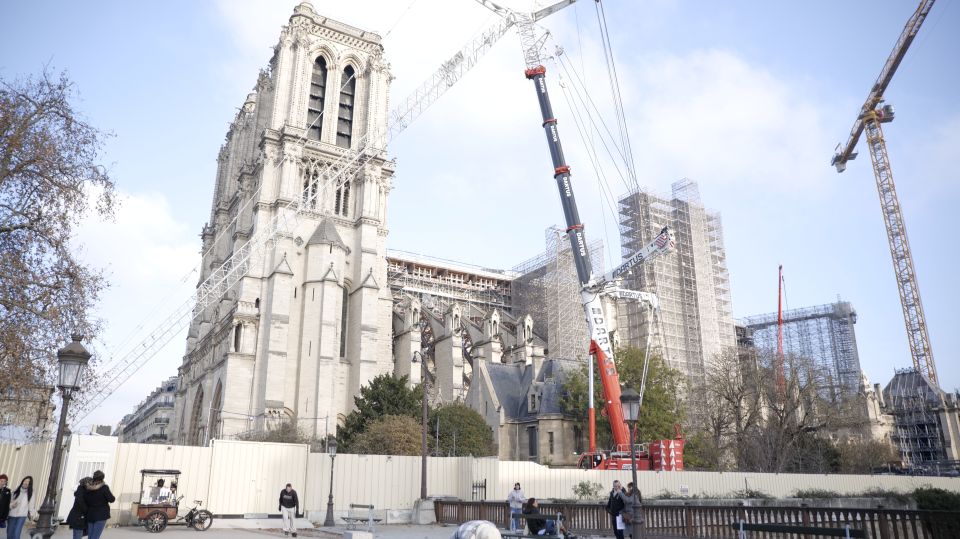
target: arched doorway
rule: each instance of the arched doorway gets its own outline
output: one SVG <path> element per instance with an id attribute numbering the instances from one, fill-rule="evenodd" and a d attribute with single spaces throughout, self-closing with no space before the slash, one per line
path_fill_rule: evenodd
<path id="1" fill-rule="evenodd" d="M 210 416 L 208 424 L 209 438 L 222 438 L 222 403 L 223 399 L 222 392 L 222 383 L 218 381 L 211 401 L 210 410 Z"/>

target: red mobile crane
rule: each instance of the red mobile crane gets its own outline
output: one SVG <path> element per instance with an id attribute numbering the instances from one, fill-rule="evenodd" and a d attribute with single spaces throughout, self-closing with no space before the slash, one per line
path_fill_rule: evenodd
<path id="1" fill-rule="evenodd" d="M 540 52 L 544 40 L 535 27 L 535 22 L 572 4 L 577 0 L 563 0 L 533 13 L 520 13 L 501 6 L 490 0 L 476 0 L 518 28 L 526 66 L 525 77 L 534 83 L 541 111 L 542 123 L 552 160 L 554 178 L 559 191 L 569 240 L 581 289 L 581 299 L 591 339 L 589 349 L 598 366 L 605 399 L 604 409 L 611 425 L 615 446 L 612 451 L 597 451 L 595 436 L 595 412 L 593 406 L 593 363 L 589 362 L 589 394 L 590 452 L 581 456 L 581 466 L 594 469 L 630 469 L 630 449 L 637 451 L 638 469 L 649 468 L 655 454 L 657 459 L 656 465 L 675 455 L 672 441 L 653 442 L 649 451 L 643 451 L 631 441 L 620 404 L 620 383 L 615 364 L 609 327 L 604 310 L 604 299 L 611 298 L 637 300 L 649 307 L 654 314 L 659 304 L 654 294 L 623 289 L 619 287 L 620 278 L 634 267 L 658 256 L 672 251 L 675 246 L 674 234 L 667 228 L 663 228 L 655 239 L 609 273 L 599 277 L 594 275 L 588 253 L 583 224 L 580 219 L 571 181 L 570 167 L 566 163 L 545 79 L 546 69 L 541 63 Z M 682 438 L 680 463 L 682 470 Z"/>

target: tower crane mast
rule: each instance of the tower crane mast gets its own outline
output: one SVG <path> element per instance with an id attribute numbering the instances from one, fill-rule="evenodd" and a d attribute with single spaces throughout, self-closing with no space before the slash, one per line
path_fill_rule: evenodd
<path id="1" fill-rule="evenodd" d="M 913 260 L 901 207 L 896 191 L 881 124 L 891 122 L 894 118 L 894 109 L 890 104 L 884 105 L 884 93 L 906 53 L 936 0 L 923 0 L 908 21 L 861 108 L 845 145 L 840 146 L 830 162 L 840 172 L 845 171 L 847 162 L 858 156 L 854 150 L 862 133 L 866 133 L 866 140 L 870 153 L 898 287 L 909 344 L 914 367 L 929 378 L 933 384 L 939 385 Z"/>

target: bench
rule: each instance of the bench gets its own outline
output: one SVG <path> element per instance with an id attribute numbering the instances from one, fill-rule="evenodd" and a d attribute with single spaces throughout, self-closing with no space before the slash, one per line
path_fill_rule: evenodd
<path id="1" fill-rule="evenodd" d="M 549 539 L 564 539 L 564 536 L 558 533 L 554 534 L 534 535 L 529 533 L 525 530 L 501 530 L 501 536 L 505 538 L 524 539 L 540 538 Z M 538 519 L 551 520 L 556 523 L 556 529 L 559 533 L 560 526 L 564 520 L 563 513 L 558 513 L 552 519 L 549 515 L 541 514 L 511 514 L 510 518 L 517 518 L 526 521 L 530 519 Z"/>
<path id="2" fill-rule="evenodd" d="M 342 518 L 347 524 L 347 529 L 359 529 L 354 527 L 362 523 L 366 524 L 367 531 L 374 533 L 374 524 L 383 520 L 374 517 L 374 505 L 356 504 L 351 503 L 349 506 L 348 516 Z"/>

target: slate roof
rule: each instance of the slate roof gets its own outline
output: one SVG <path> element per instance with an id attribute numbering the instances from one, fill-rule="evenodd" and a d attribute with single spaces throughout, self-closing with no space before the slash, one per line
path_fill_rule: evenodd
<path id="1" fill-rule="evenodd" d="M 329 218 L 323 217 L 308 241 L 306 245 L 327 244 L 337 246 L 343 249 L 349 254 L 350 250 L 339 235 L 333 222 Z"/>
<path id="2" fill-rule="evenodd" d="M 579 368 L 577 360 L 546 359 L 534 380 L 532 366 L 487 363 L 487 368 L 492 386 L 508 420 L 531 421 L 543 415 L 561 414 L 560 401 L 562 394 L 562 385 L 571 369 Z M 539 403 L 540 408 L 536 413 L 529 410 L 528 392 L 533 382 L 542 382 L 542 399 Z"/>

